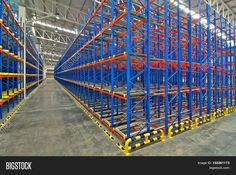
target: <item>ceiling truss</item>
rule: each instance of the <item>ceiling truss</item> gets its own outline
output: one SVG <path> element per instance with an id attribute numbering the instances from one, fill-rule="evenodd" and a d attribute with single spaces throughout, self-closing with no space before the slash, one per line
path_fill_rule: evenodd
<path id="1" fill-rule="evenodd" d="M 228 19 L 229 22 L 231 22 L 231 24 L 235 25 L 236 23 L 236 15 L 232 9 L 233 8 L 228 7 L 230 6 L 226 4 L 231 1 L 217 0 L 207 0 L 207 1 L 211 6 L 212 7 L 225 18 Z"/>
<path id="2" fill-rule="evenodd" d="M 35 28 L 35 36 L 39 39 L 45 40 L 53 42 L 62 44 L 67 45 L 71 40 L 69 36 L 56 32 L 51 31 L 37 28 Z"/>
<path id="3" fill-rule="evenodd" d="M 76 8 L 75 8 L 61 4 L 54 0 L 36 0 L 38 1 L 33 0 L 29 0 L 32 5 L 33 6 L 26 6 L 26 8 L 35 12 L 42 15 L 42 14 L 47 17 L 56 17 L 58 14 L 58 16 L 61 20 L 69 22 L 75 24 L 80 24 L 79 21 L 83 20 L 83 16 L 87 14 L 86 13 Z M 43 7 L 43 9 L 37 8 L 39 7 Z M 32 22 L 35 20 L 31 20 L 28 22 Z"/>

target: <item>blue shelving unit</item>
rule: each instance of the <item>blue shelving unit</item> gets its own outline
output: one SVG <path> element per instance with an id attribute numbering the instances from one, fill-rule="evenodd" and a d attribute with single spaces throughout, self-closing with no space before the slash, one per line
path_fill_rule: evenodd
<path id="1" fill-rule="evenodd" d="M 129 0 L 125 2 L 115 0 L 109 3 L 105 0 L 98 3 L 94 2 L 92 10 L 88 8 L 88 18 L 85 17 L 79 33 L 75 39 L 65 51 L 55 67 L 55 79 L 62 85 L 91 113 L 124 143 L 126 154 L 131 149 L 156 141 L 163 140 L 163 133 L 170 137 L 226 115 L 235 110 L 235 66 L 234 62 L 236 58 L 235 49 L 235 27 L 207 4 L 203 7 L 200 0 L 197 1 L 197 6 L 193 9 L 192 1 L 188 0 L 185 4 L 179 0 L 145 0 L 145 2 Z"/>
<path id="2" fill-rule="evenodd" d="M 23 80 L 24 74 L 24 36 L 23 24 L 21 19 L 17 19 L 18 13 L 16 6 L 8 1 L 4 0 L 0 0 L 0 120 L 5 118 L 12 108 L 17 104 L 23 99 L 24 84 Z M 43 81 L 43 63 L 42 59 L 34 45 L 29 36 L 27 36 L 26 51 L 27 51 L 26 60 L 26 73 L 27 80 L 26 84 L 27 94 L 28 94 Z"/>

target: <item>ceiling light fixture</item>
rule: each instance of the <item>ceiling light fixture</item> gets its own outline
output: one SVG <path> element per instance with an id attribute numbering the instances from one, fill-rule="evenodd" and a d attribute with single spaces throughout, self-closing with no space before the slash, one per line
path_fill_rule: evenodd
<path id="1" fill-rule="evenodd" d="M 196 12 L 191 10 L 191 12 L 190 12 L 193 17 L 196 13 Z"/>
<path id="2" fill-rule="evenodd" d="M 194 11 L 189 9 L 187 6 L 183 5 L 183 1 L 181 0 L 170 0 L 171 3 L 173 3 L 173 5 L 177 6 L 180 10 L 186 12 L 184 13 L 189 14 L 191 15 L 193 19 L 197 19 L 201 21 L 200 22 L 204 28 L 208 28 L 209 26 L 209 28 L 211 31 L 216 30 L 217 30 L 215 26 L 212 24 L 211 24 L 208 26 L 208 22 L 205 18 L 200 16 L 200 14 L 199 14 Z M 219 37 L 222 37 L 222 39 L 226 39 L 226 35 L 225 34 L 218 31 L 216 31 L 216 32 Z"/>
<path id="3" fill-rule="evenodd" d="M 55 29 L 59 31 L 67 32 L 68 33 L 75 34 L 78 33 L 74 30 L 71 30 L 60 27 L 57 27 L 57 26 L 46 23 L 39 21 L 34 21 L 33 24 L 37 24 L 42 26 L 51 28 Z"/>
<path id="4" fill-rule="evenodd" d="M 50 56 L 61 57 L 61 55 L 53 53 L 52 51 L 52 53 L 48 52 L 41 52 L 42 55 L 46 55 Z"/>
<path id="5" fill-rule="evenodd" d="M 59 13 L 56 13 L 56 19 L 60 20 L 58 19 L 60 19 Z"/>
<path id="6" fill-rule="evenodd" d="M 187 7 L 186 9 L 185 7 L 184 12 L 188 14 L 190 11 Z"/>
<path id="7" fill-rule="evenodd" d="M 179 5 L 179 8 L 182 10 L 186 8 L 184 5 Z"/>
<path id="8" fill-rule="evenodd" d="M 194 19 L 200 19 L 200 15 L 198 14 L 196 14 L 192 16 Z"/>

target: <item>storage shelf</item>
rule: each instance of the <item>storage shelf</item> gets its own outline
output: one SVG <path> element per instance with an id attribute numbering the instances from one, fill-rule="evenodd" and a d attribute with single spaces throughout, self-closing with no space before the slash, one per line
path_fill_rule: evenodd
<path id="1" fill-rule="evenodd" d="M 86 19 L 77 36 L 64 52 L 55 67 L 55 79 L 67 89 L 86 109 L 100 120 L 106 122 L 110 130 L 116 130 L 117 136 L 123 140 L 133 139 L 140 134 L 150 133 L 154 130 L 162 130 L 167 135 L 172 134 L 171 129 L 176 126 L 180 127 L 184 123 L 189 123 L 197 121 L 236 106 L 235 96 L 236 92 L 236 40 L 235 27 L 206 3 L 205 7 L 197 3 L 193 9 L 191 0 L 186 1 L 183 5 L 190 11 L 194 10 L 201 17 L 196 19 L 189 13 L 184 12 L 172 2 L 165 0 L 145 0 L 144 4 L 139 1 L 128 0 L 124 2 L 116 0 L 109 2 L 109 6 L 104 6 L 108 1 L 102 0 L 99 4 L 95 3 L 93 8 L 88 10 L 90 13 Z"/>
<path id="2" fill-rule="evenodd" d="M 4 118 L 3 113 L 8 114 L 11 109 L 15 107 L 15 103 L 19 103 L 23 99 L 24 85 L 24 47 L 26 44 L 26 93 L 27 95 L 42 82 L 43 76 L 43 70 L 44 68 L 42 59 L 30 38 L 30 36 L 26 35 L 26 42 L 24 45 L 24 35 L 23 24 L 21 19 L 17 19 L 14 14 L 18 14 L 18 10 L 14 8 L 14 6 L 9 5 L 6 0 L 1 0 L 0 3 L 0 120 Z M 8 111 L 6 113 L 3 109 Z M 3 107 L 4 104 L 7 107 Z"/>

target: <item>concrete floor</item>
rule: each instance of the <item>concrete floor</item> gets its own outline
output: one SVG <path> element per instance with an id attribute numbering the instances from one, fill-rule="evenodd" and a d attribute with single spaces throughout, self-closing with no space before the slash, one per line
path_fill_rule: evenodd
<path id="1" fill-rule="evenodd" d="M 155 155 L 160 156 L 236 156 L 236 126 L 235 128 L 236 120 L 236 114 L 234 113 L 224 118 L 221 118 L 213 122 L 203 125 L 197 129 L 194 129 L 190 131 L 180 134 L 176 136 L 171 139 L 166 139 L 166 141 L 151 145 L 135 152 L 133 155 L 141 156 L 142 155 L 151 156 Z"/>
<path id="2" fill-rule="evenodd" d="M 70 98 L 56 83 L 55 80 L 48 79 L 18 112 L 15 116 L 11 126 L 6 133 L 0 134 L 0 155 L 5 156 L 122 156 L 124 155 L 91 120 Z M 227 156 L 236 155 L 236 120 L 235 113 L 227 117 L 219 119 L 212 123 L 206 124 L 198 129 L 192 130 L 174 137 L 172 140 L 168 139 L 164 142 L 154 144 L 133 152 L 130 156 L 206 156 Z"/>

